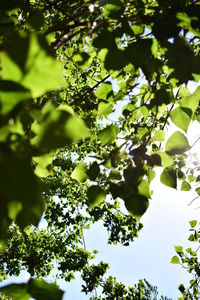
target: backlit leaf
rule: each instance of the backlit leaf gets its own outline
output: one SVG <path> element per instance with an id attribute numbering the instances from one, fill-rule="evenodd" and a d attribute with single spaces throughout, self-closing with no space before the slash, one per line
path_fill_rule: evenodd
<path id="1" fill-rule="evenodd" d="M 67 145 L 68 144 L 77 142 L 88 135 L 88 130 L 83 120 L 77 116 L 67 112 L 67 111 L 56 109 L 54 105 L 48 102 L 43 109 L 43 114 L 41 119 L 39 123 L 34 123 L 32 127 L 33 132 L 35 133 L 35 137 L 31 141 L 33 146 L 38 147 L 47 151 L 53 150 Z"/>
<path id="2" fill-rule="evenodd" d="M 61 62 L 57 61 L 53 56 L 50 51 L 47 43 L 43 36 L 32 32 L 31 34 L 17 35 L 13 36 L 12 41 L 10 41 L 2 54 L 2 69 L 3 67 L 2 77 L 3 79 L 13 81 L 20 84 L 31 91 L 32 96 L 36 97 L 41 95 L 48 91 L 57 89 L 63 84 L 62 73 L 63 66 Z"/>
<path id="3" fill-rule="evenodd" d="M 85 182 L 88 176 L 87 173 L 87 165 L 83 162 L 82 162 L 78 164 L 73 171 L 71 175 L 71 178 L 76 180 L 77 181 L 81 183 Z"/>
<path id="4" fill-rule="evenodd" d="M 184 180 L 182 183 L 181 188 L 182 191 L 190 191 L 191 190 L 191 186 L 188 182 Z"/>
<path id="5" fill-rule="evenodd" d="M 188 141 L 185 135 L 182 133 L 178 131 L 174 132 L 168 140 L 167 140 L 165 148 L 166 153 L 170 155 L 181 154 L 189 150 L 190 148 Z"/>
<path id="6" fill-rule="evenodd" d="M 192 113 L 190 109 L 180 108 L 182 107 L 178 107 L 171 111 L 170 116 L 170 117 L 173 122 L 173 123 L 186 132 L 187 132 L 187 130 L 191 121 L 191 115 Z"/>
<path id="7" fill-rule="evenodd" d="M 111 126 L 107 126 L 106 128 L 99 132 L 98 136 L 101 142 L 102 146 L 104 146 L 110 143 L 114 142 L 118 134 L 119 130 L 119 128 L 118 127 L 114 125 L 109 125 Z"/>
<path id="8" fill-rule="evenodd" d="M 167 167 L 169 168 L 165 168 L 162 173 L 160 177 L 161 184 L 162 182 L 163 184 L 172 188 L 175 188 L 176 190 L 177 184 L 177 179 L 175 170 L 173 168 Z"/>
<path id="9" fill-rule="evenodd" d="M 1 112 L 2 114 L 6 114 L 10 112 L 16 105 L 20 103 L 31 99 L 32 98 L 31 95 L 30 91 L 19 84 L 16 83 L 8 80 L 1 80 L 0 83 L 0 102 Z"/>
<path id="10" fill-rule="evenodd" d="M 162 130 L 157 130 L 154 135 L 155 140 L 161 142 L 165 140 L 165 132 Z"/>
<path id="11" fill-rule="evenodd" d="M 199 104 L 200 98 L 200 87 L 197 87 L 193 94 L 188 96 L 183 97 L 180 101 L 180 103 L 179 101 L 181 107 L 190 109 L 193 112 L 195 112 Z"/>

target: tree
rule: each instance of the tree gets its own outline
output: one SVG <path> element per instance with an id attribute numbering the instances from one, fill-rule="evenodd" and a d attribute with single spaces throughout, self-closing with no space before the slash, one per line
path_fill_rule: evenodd
<path id="1" fill-rule="evenodd" d="M 0 177 L 1 210 L 0 215 L 1 262 L 2 276 L 9 274 L 17 275 L 25 267 L 32 276 L 42 277 L 22 286 L 8 288 L 13 293 L 19 289 L 27 298 L 54 289 L 61 296 L 55 286 L 49 286 L 42 280 L 51 272 L 56 260 L 60 277 L 70 282 L 76 271 L 80 271 L 85 282 L 82 291 L 90 292 L 100 285 L 107 299 L 130 297 L 128 293 L 140 293 L 140 298 L 149 299 L 148 293 L 153 292 L 151 285 L 141 281 L 130 291 L 112 278 L 102 279 L 108 266 L 103 262 L 96 266 L 88 264 L 93 255 L 84 248 L 84 230 L 101 219 L 109 234 L 108 243 L 121 243 L 126 246 L 136 238 L 143 225 L 138 221 L 148 208 L 151 197 L 150 183 L 154 179 L 156 166 L 162 167 L 161 182 L 174 189 L 181 181 L 181 190 L 191 190 L 193 183 L 199 184 L 198 170 L 189 166 L 185 176 L 187 153 L 191 148 L 185 135 L 192 120 L 199 120 L 199 87 L 191 94 L 187 87 L 188 80 L 200 81 L 199 39 L 199 2 L 190 0 L 164 1 L 133 0 L 97 1 L 78 0 L 74 1 L 2 1 L 0 5 L 1 26 L 1 82 Z M 165 142 L 165 131 L 171 120 L 179 129 Z M 44 211 L 48 225 L 47 230 L 38 231 L 36 227 Z M 120 201 L 124 202 L 128 213 L 123 213 L 120 208 Z M 118 112 L 119 102 L 124 103 L 122 111 Z M 112 112 L 118 116 L 112 121 Z M 196 191 L 199 196 L 198 185 Z"/>

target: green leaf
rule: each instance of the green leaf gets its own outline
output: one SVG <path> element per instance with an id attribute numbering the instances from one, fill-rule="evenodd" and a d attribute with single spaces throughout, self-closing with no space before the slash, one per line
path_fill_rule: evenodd
<path id="1" fill-rule="evenodd" d="M 111 49 L 116 46 L 115 42 L 113 32 L 104 29 L 99 32 L 97 37 L 93 39 L 93 46 L 100 49 L 105 48 Z"/>
<path id="2" fill-rule="evenodd" d="M 177 179 L 175 170 L 173 168 L 167 167 L 169 168 L 164 168 L 164 169 L 160 177 L 161 184 L 162 182 L 163 184 L 172 188 L 175 188 L 176 190 L 177 184 Z"/>
<path id="3" fill-rule="evenodd" d="M 171 111 L 170 116 L 171 119 L 173 123 L 186 132 L 187 132 L 189 125 L 191 121 L 191 119 L 192 111 L 189 109 L 178 107 Z"/>
<path id="4" fill-rule="evenodd" d="M 119 130 L 119 128 L 118 127 L 114 125 L 109 125 L 111 126 L 107 126 L 106 128 L 99 132 L 98 136 L 101 142 L 102 146 L 104 146 L 113 142 L 114 142 L 118 134 Z"/>
<path id="5" fill-rule="evenodd" d="M 135 217 L 135 218 L 138 222 L 142 216 L 146 211 L 149 205 L 148 197 L 147 199 L 146 197 L 135 193 L 136 194 L 133 194 L 129 197 L 125 199 L 125 205 L 130 214 Z"/>
<path id="6" fill-rule="evenodd" d="M 144 28 L 143 24 L 139 25 L 132 25 L 131 27 L 135 35 L 140 35 L 144 32 Z"/>
<path id="7" fill-rule="evenodd" d="M 121 174 L 119 170 L 111 170 L 109 176 L 108 175 L 108 180 L 121 180 Z"/>
<path id="8" fill-rule="evenodd" d="M 137 41 L 129 44 L 125 51 L 127 59 L 137 68 L 141 68 L 143 72 L 147 78 L 153 73 L 155 67 L 154 60 L 151 54 L 152 39 L 138 39 Z"/>
<path id="9" fill-rule="evenodd" d="M 90 180 L 96 181 L 95 180 L 98 176 L 100 172 L 100 168 L 98 163 L 95 161 L 90 167 L 87 172 L 87 174 Z"/>
<path id="10" fill-rule="evenodd" d="M 194 175 L 190 174 L 187 176 L 187 178 L 189 181 L 190 182 L 194 182 L 196 178 Z"/>
<path id="11" fill-rule="evenodd" d="M 180 284 L 178 288 L 181 293 L 184 293 L 185 292 L 185 288 L 183 284 Z"/>
<path id="12" fill-rule="evenodd" d="M 64 292 L 61 290 L 59 288 L 56 283 L 48 283 L 46 282 L 42 279 L 30 279 L 27 285 L 27 289 L 31 296 L 36 299 L 39 300 L 61 300 Z"/>
<path id="13" fill-rule="evenodd" d="M 149 185 L 155 177 L 156 176 L 156 172 L 152 169 L 149 169 L 147 173 L 148 179 Z"/>
<path id="14" fill-rule="evenodd" d="M 96 185 L 95 185 L 88 187 L 88 192 L 87 192 L 89 207 L 92 209 L 100 204 L 104 201 L 105 201 L 106 195 L 105 191 L 100 187 Z"/>
<path id="15" fill-rule="evenodd" d="M 188 182 L 184 180 L 182 183 L 181 188 L 182 191 L 190 191 L 191 190 L 191 186 Z"/>
<path id="16" fill-rule="evenodd" d="M 41 156 L 34 157 L 32 158 L 35 163 L 37 164 L 34 173 L 39 177 L 46 177 L 50 175 L 51 175 L 52 171 L 51 168 L 51 164 L 55 156 L 55 151 L 48 153 Z"/>
<path id="17" fill-rule="evenodd" d="M 185 135 L 182 133 L 178 131 L 174 132 L 168 140 L 167 140 L 165 148 L 166 153 L 170 155 L 181 154 L 189 150 L 190 148 L 188 141 Z"/>
<path id="18" fill-rule="evenodd" d="M 97 112 L 98 116 L 106 116 L 110 114 L 111 112 L 112 114 L 113 108 L 113 101 L 105 102 L 101 101 L 98 105 L 98 109 Z"/>
<path id="19" fill-rule="evenodd" d="M 37 97 L 43 94 L 48 91 L 57 89 L 62 86 L 64 82 L 62 76 L 63 64 L 55 59 L 51 52 L 49 47 L 46 41 L 43 36 L 35 33 L 24 33 L 25 34 L 17 35 L 18 34 L 13 35 L 12 40 L 8 42 L 2 55 L 2 78 L 6 80 L 13 81 L 20 84 L 26 88 L 30 90 L 33 97 Z"/>
<path id="20" fill-rule="evenodd" d="M 198 196 L 200 196 L 200 187 L 199 187 L 194 190 L 197 192 Z"/>
<path id="21" fill-rule="evenodd" d="M 35 30 L 36 30 L 36 31 L 41 29 L 41 27 L 43 27 L 45 23 L 45 19 L 43 14 L 41 10 L 37 9 L 33 9 L 29 16 L 27 20 L 27 25 L 28 23 L 29 27 Z"/>
<path id="22" fill-rule="evenodd" d="M 161 142 L 165 140 L 165 132 L 162 130 L 157 130 L 154 134 L 154 139 L 157 141 Z"/>
<path id="23" fill-rule="evenodd" d="M 109 1 L 109 4 L 106 4 L 103 14 L 104 17 L 107 17 L 113 19 L 119 19 L 124 10 L 123 1 L 119 0 L 113 0 Z"/>
<path id="24" fill-rule="evenodd" d="M 30 295 L 27 290 L 26 288 L 26 284 L 11 284 L 0 288 L 0 292 L 4 293 L 7 296 L 13 298 L 11 299 L 20 300 L 28 300 L 30 299 Z"/>
<path id="25" fill-rule="evenodd" d="M 17 156 L 13 153 L 1 153 L 0 162 L 0 183 L 1 197 L 7 201 L 1 201 L 2 205 L 2 210 L 4 210 L 4 205 L 8 207 L 8 214 L 10 218 L 15 218 L 17 224 L 23 227 L 30 224 L 37 226 L 40 219 L 42 215 L 44 207 L 42 196 L 40 193 L 40 183 L 38 178 L 34 174 L 31 166 L 31 162 L 26 158 L 22 158 Z"/>
<path id="26" fill-rule="evenodd" d="M 174 246 L 175 251 L 179 254 L 181 254 L 183 251 L 183 247 L 181 246 Z"/>
<path id="27" fill-rule="evenodd" d="M 111 182 L 110 185 L 110 192 L 113 198 L 115 199 L 119 198 L 123 198 L 124 190 L 124 184 L 122 182 L 116 183 Z"/>
<path id="28" fill-rule="evenodd" d="M 149 182 L 147 180 L 143 180 L 139 183 L 138 188 L 138 193 L 141 195 L 147 197 L 145 198 L 150 198 Z"/>
<path id="29" fill-rule="evenodd" d="M 13 110 L 14 107 L 20 103 L 32 99 L 30 91 L 19 84 L 16 83 L 8 80 L 1 80 L 0 83 L 0 109 L 2 114 L 6 114 Z"/>
<path id="30" fill-rule="evenodd" d="M 104 62 L 104 67 L 105 65 L 106 70 L 110 71 L 111 70 L 120 70 L 125 67 L 125 66 L 129 64 L 129 60 L 128 62 L 125 51 L 117 49 L 112 49 L 107 52 Z"/>
<path id="31" fill-rule="evenodd" d="M 179 258 L 177 256 L 173 256 L 171 260 L 171 263 L 174 264 L 179 264 Z"/>
<path id="32" fill-rule="evenodd" d="M 145 119 L 149 116 L 149 111 L 147 107 L 145 106 L 140 106 L 140 112 Z"/>
<path id="33" fill-rule="evenodd" d="M 200 87 L 197 87 L 197 88 L 192 95 L 187 96 L 182 98 L 179 103 L 182 108 L 187 108 L 191 110 L 193 112 L 195 112 L 198 107 L 200 99 L 199 95 L 200 93 Z"/>
<path id="34" fill-rule="evenodd" d="M 158 154 L 161 158 L 161 165 L 164 167 L 169 167 L 171 166 L 173 162 L 173 158 L 170 156 L 165 152 L 159 152 Z"/>
<path id="35" fill-rule="evenodd" d="M 78 164 L 73 171 L 71 175 L 71 178 L 76 180 L 77 181 L 81 183 L 85 182 L 88 177 L 87 172 L 87 167 L 86 163 L 82 162 Z"/>
<path id="36" fill-rule="evenodd" d="M 106 83 L 102 83 L 97 89 L 95 93 L 95 96 L 100 99 L 105 100 L 111 95 L 112 95 L 112 84 L 109 82 L 104 82 Z"/>
<path id="37" fill-rule="evenodd" d="M 42 111 L 42 116 L 38 123 L 34 123 L 31 130 L 35 133 L 35 137 L 31 141 L 32 145 L 41 149 L 48 152 L 67 145 L 68 144 L 77 142 L 88 135 L 88 130 L 83 120 L 77 116 L 62 110 L 56 108 L 51 102 L 47 102 Z"/>
<path id="38" fill-rule="evenodd" d="M 189 221 L 189 223 L 192 229 L 193 228 L 197 225 L 197 220 L 193 220 Z"/>

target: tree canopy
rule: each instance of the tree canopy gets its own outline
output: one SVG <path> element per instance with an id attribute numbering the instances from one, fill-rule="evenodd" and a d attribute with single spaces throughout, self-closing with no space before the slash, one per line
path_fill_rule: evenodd
<path id="1" fill-rule="evenodd" d="M 150 185 L 156 174 L 156 168 L 162 168 L 160 179 L 161 183 L 171 188 L 187 191 L 195 189 L 198 197 L 200 193 L 198 161 L 194 156 L 192 165 L 187 165 L 187 154 L 193 146 L 189 144 L 186 134 L 191 122 L 200 120 L 200 86 L 192 94 L 188 88 L 188 81 L 200 81 L 200 2 L 193 0 L 75 0 L 33 1 L 17 0 L 9 1 L 1 0 L 0 7 L 1 86 L 0 93 L 0 233 L 0 266 L 1 280 L 10 275 L 19 275 L 22 270 L 27 270 L 32 277 L 27 284 L 11 285 L 0 289 L 6 296 L 16 299 L 61 299 L 63 294 L 55 283 L 49 284 L 44 280 L 56 265 L 57 277 L 71 282 L 76 272 L 80 272 L 83 282 L 82 291 L 87 294 L 99 288 L 102 295 L 95 295 L 90 299 L 158 299 L 158 289 L 143 279 L 130 288 L 110 277 L 106 277 L 107 263 L 101 262 L 97 265 L 90 263 L 96 252 L 90 253 L 84 245 L 84 231 L 100 220 L 108 232 L 108 243 L 127 246 L 137 238 L 142 226 L 140 219 L 151 204 L 152 191 Z M 194 275 L 187 288 L 180 284 L 181 299 L 198 299 L 200 270 L 197 253 L 190 248 L 185 251 L 178 245 L 172 263 L 182 263 Z M 192 220 L 190 240 L 200 242 L 198 222 Z M 178 129 L 166 140 L 165 134 L 171 121 Z M 38 230 L 37 226 L 42 217 L 47 221 L 47 228 Z"/>

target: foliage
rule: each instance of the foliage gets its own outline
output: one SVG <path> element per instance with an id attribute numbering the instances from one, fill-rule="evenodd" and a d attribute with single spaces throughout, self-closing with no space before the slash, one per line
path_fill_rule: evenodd
<path id="1" fill-rule="evenodd" d="M 136 0 L 103 1 L 87 0 L 23 1 L 4 1 L 0 3 L 1 28 L 0 33 L 1 59 L 0 124 L 0 188 L 1 210 L 0 214 L 1 266 L 2 278 L 12 274 L 17 275 L 25 268 L 32 276 L 47 277 L 56 263 L 58 271 L 57 277 L 70 281 L 78 270 L 86 282 L 84 291 L 98 286 L 107 268 L 103 263 L 98 266 L 89 265 L 89 260 L 96 256 L 85 249 L 84 233 L 93 223 L 101 221 L 108 232 L 108 243 L 120 243 L 127 247 L 137 236 L 142 224 L 138 222 L 150 205 L 152 192 L 150 185 L 157 167 L 162 167 L 161 182 L 170 187 L 187 191 L 192 188 L 193 182 L 197 183 L 196 192 L 199 197 L 199 176 L 191 166 L 185 176 L 187 152 L 193 147 L 188 142 L 186 134 L 191 121 L 199 120 L 199 87 L 191 94 L 187 87 L 189 80 L 200 80 L 199 3 L 193 0 L 161 1 Z M 153 292 L 152 287 L 143 281 L 130 290 L 108 278 L 102 291 L 108 299 L 115 297 L 116 290 L 120 290 L 120 297 L 130 297 L 128 293 L 137 293 L 137 289 L 143 289 L 148 300 L 148 291 Z M 165 132 L 171 121 L 179 128 L 165 142 Z M 34 296 L 28 285 L 8 288 Z M 36 228 L 43 214 L 48 224 L 46 229 L 40 230 Z M 93 282 L 95 270 L 100 270 L 97 282 Z M 35 285 L 36 293 L 44 293 Z"/>
<path id="2" fill-rule="evenodd" d="M 186 288 L 183 284 L 179 284 L 179 291 L 180 291 L 182 295 L 183 296 L 178 299 L 181 300 L 199 299 L 199 284 L 200 270 L 200 266 L 198 254 L 199 246 L 195 250 L 190 247 L 188 248 L 184 251 L 182 246 L 175 246 L 176 255 L 172 257 L 171 263 L 175 264 L 179 264 L 184 268 L 192 275 L 192 279 L 190 280 L 189 287 Z M 190 231 L 191 233 L 188 239 L 191 242 L 199 243 L 200 241 L 200 231 L 198 227 L 200 223 L 195 220 L 189 221 L 190 225 Z"/>

